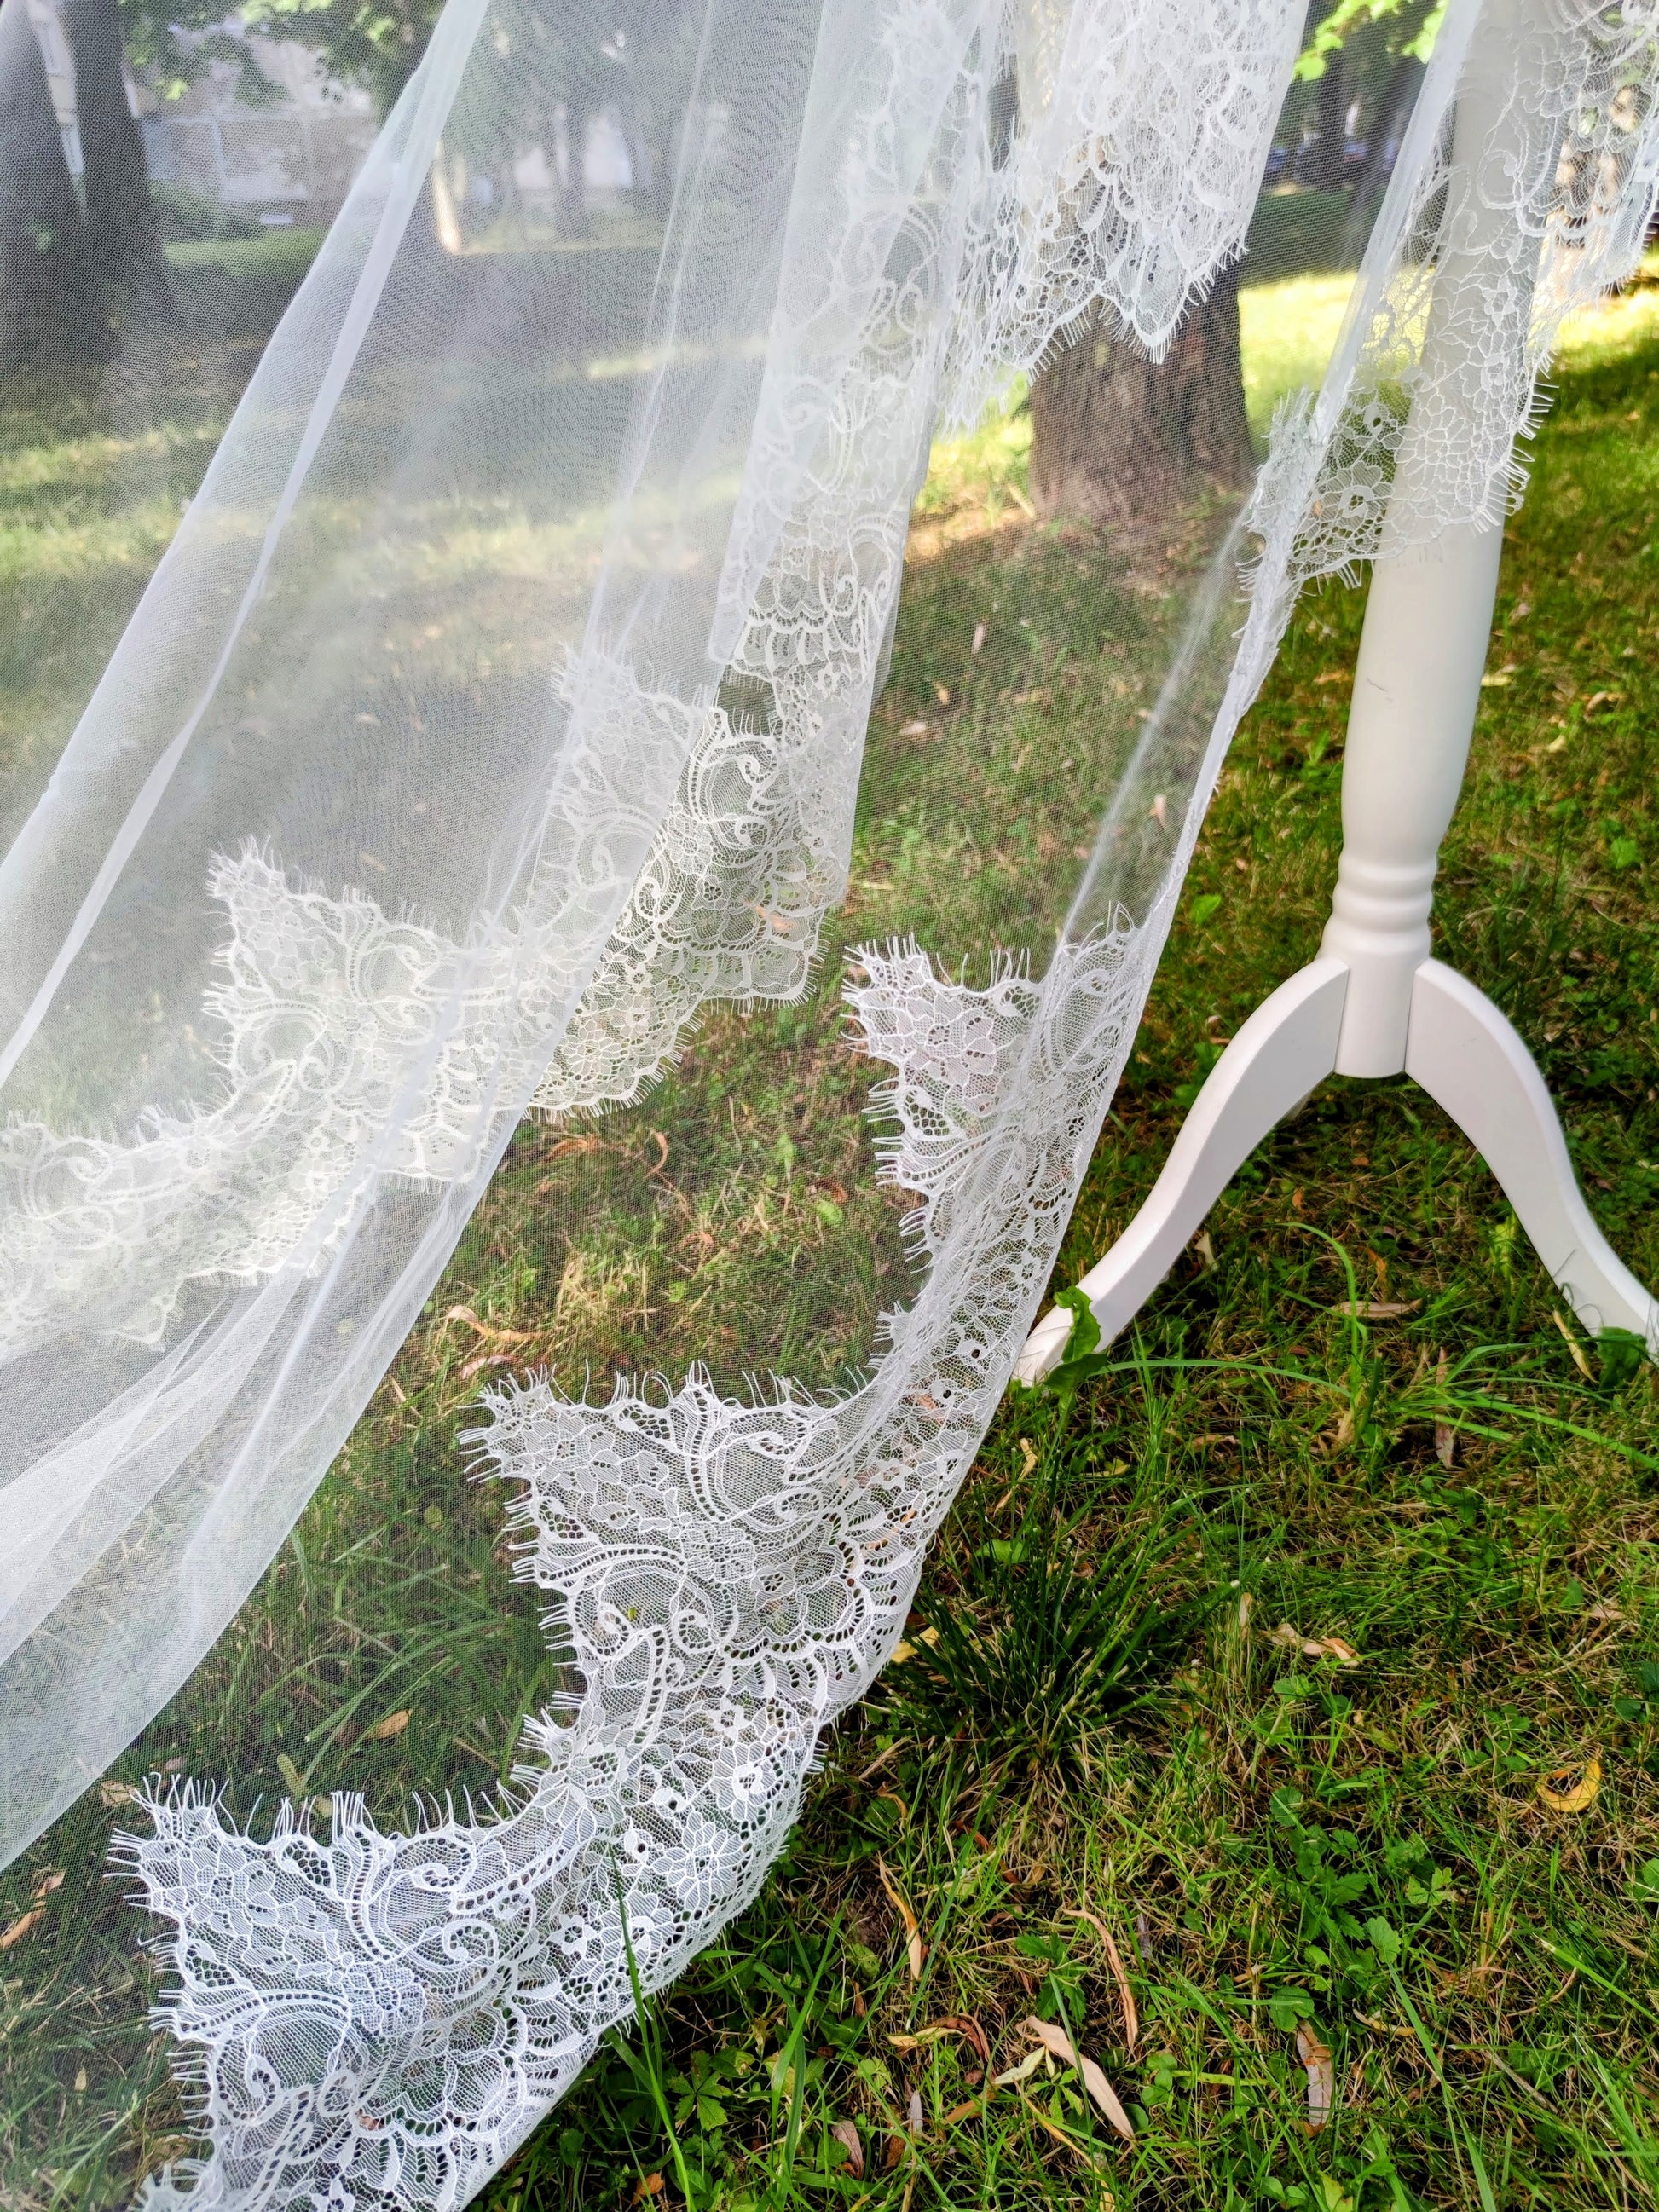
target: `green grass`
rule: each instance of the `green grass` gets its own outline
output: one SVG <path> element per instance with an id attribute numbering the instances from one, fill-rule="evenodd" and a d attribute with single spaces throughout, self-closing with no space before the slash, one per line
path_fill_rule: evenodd
<path id="1" fill-rule="evenodd" d="M 259 238 L 189 240 L 169 243 L 164 251 L 171 270 L 194 275 L 204 271 L 234 279 L 296 284 L 307 272 L 322 242 L 323 232 L 314 228 L 299 226 L 273 230 Z"/>
<path id="2" fill-rule="evenodd" d="M 1010 1399 L 935 1552 L 903 1660 L 831 1741 L 799 1832 L 763 1896 L 630 2038 L 618 2038 L 484 2198 L 492 2212 L 680 2202 L 732 2212 L 1064 2206 L 1341 2211 L 1659 2205 L 1651 2049 L 1659 2008 L 1659 1543 L 1654 1380 L 1578 1342 L 1480 1163 L 1420 1093 L 1393 1083 L 1330 1085 L 1257 1152 L 1133 1336 L 1073 1395 Z M 854 1360 L 907 1263 L 850 1112 L 870 1076 L 840 1045 L 833 956 L 811 1002 L 745 1024 L 720 1015 L 644 1107 L 572 1128 L 523 1130 L 422 1322 L 300 1528 L 202 1674 L 116 1771 L 237 1771 L 239 1796 L 355 1787 L 396 1818 L 411 1791 L 490 1784 L 557 1678 L 489 1489 L 462 1482 L 454 1437 L 490 1374 L 601 1346 L 617 1365 L 775 1360 L 830 1382 Z M 1597 1214 L 1639 1273 L 1659 1278 L 1659 956 L 1654 664 L 1659 625 L 1659 328 L 1647 290 L 1577 328 L 1508 552 L 1473 769 L 1441 881 L 1441 945 L 1537 1044 Z M 931 921 L 962 951 L 994 921 L 1040 922 L 1042 878 L 1073 852 L 1079 782 L 1109 772 L 1157 670 L 1164 610 L 1097 544 L 1028 521 L 1017 429 L 999 426 L 939 455 L 923 507 L 859 832 L 847 937 Z M 1342 717 L 1364 595 L 1332 587 L 1307 598 L 1212 811 L 1175 936 L 1057 1272 L 1073 1281 L 1144 1197 L 1204 1067 L 1267 988 L 1315 951 L 1335 859 Z M 0 1882 L 0 1929 L 43 1899 L 43 1917 L 0 1956 L 0 2198 L 11 2212 L 112 2206 L 188 2136 L 162 2050 L 142 2025 L 157 1968 L 104 1865 L 120 1809 L 94 1791 Z M 88 438 L 12 436 L 7 464 L 93 508 L 76 558 L 96 559 L 97 451 Z M 1062 2065 L 986 2092 L 1031 2051 L 1026 2018 L 1065 2025 L 1129 2108 L 1121 2143 Z M 1247 336 L 1260 393 L 1317 345 L 1330 278 L 1289 279 L 1278 366 Z M 1313 2134 L 1298 2029 L 1331 2051 L 1331 2117 Z M 11 590 L 65 548 L 16 534 Z M 1139 2017 L 1133 2049 L 1103 1929 L 1115 1942 Z M 1579 1811 L 1547 1805 L 1589 1771 L 1601 1786 Z M 1107 608 L 1121 645 L 1103 660 L 1090 637 Z M 1336 1310 L 1356 1297 L 1401 1310 L 1372 1322 Z M 981 866 L 985 794 L 1004 841 Z M 980 781 L 952 813 L 963 753 Z"/>

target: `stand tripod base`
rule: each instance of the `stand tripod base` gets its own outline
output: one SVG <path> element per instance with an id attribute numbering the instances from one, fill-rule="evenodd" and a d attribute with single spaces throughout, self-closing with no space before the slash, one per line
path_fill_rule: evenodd
<path id="1" fill-rule="evenodd" d="M 1611 1327 L 1639 1334 L 1659 1357 L 1659 1305 L 1618 1258 L 1595 1226 L 1577 1183 L 1560 1125 L 1540 1072 L 1518 1033 L 1487 997 L 1449 968 L 1429 958 L 1414 970 L 1403 1069 L 1455 1121 L 1486 1160 L 1553 1279 L 1592 1335 Z M 1350 971 L 1344 960 L 1325 955 L 1289 978 L 1242 1026 L 1205 1084 L 1146 1203 L 1106 1256 L 1081 1281 L 1105 1342 L 1121 1332 L 1173 1266 L 1234 1174 L 1272 1129 L 1335 1071 Z M 1058 1364 L 1074 1319 L 1070 1310 L 1054 1309 L 1033 1330 L 1014 1371 L 1018 1380 L 1035 1385 Z"/>

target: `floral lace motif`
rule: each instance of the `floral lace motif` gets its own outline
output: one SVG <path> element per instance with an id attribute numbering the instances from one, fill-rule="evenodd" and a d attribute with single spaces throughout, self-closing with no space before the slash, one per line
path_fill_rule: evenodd
<path id="1" fill-rule="evenodd" d="M 1351 334 L 1354 365 L 1346 382 L 1329 380 L 1316 404 L 1304 394 L 1281 410 L 1255 497 L 1251 521 L 1267 540 L 1291 537 L 1291 585 L 1356 567 L 1387 546 L 1399 550 L 1460 523 L 1498 524 L 1517 501 L 1526 477 L 1517 447 L 1539 411 L 1539 386 L 1565 319 L 1633 273 L 1659 197 L 1659 55 L 1652 5 L 1613 9 L 1598 0 L 1552 0 L 1524 9 L 1515 0 L 1492 0 L 1478 25 L 1461 81 L 1449 66 L 1432 74 L 1413 129 L 1440 133 L 1435 157 L 1400 169 L 1413 191 L 1373 245 L 1393 254 L 1392 275 L 1367 322 Z M 1468 106 L 1482 134 L 1476 149 L 1453 145 L 1452 94 Z"/>
<path id="2" fill-rule="evenodd" d="M 477 1445 L 491 1472 L 518 1482 L 526 1577 L 551 1596 L 576 1686 L 528 1730 L 518 1801 L 495 1820 L 384 1835 L 354 1802 L 337 1799 L 326 1842 L 287 1818 L 267 1842 L 240 1834 L 191 1790 L 155 1805 L 155 1834 L 125 1846 L 154 1910 L 173 1923 L 168 2022 L 191 2056 L 210 2145 L 205 2159 L 147 2185 L 149 2212 L 457 2212 L 568 2085 L 602 2033 L 673 1974 L 754 1894 L 793 1818 L 824 1728 L 867 1686 L 898 1638 L 925 1553 L 991 1416 L 1028 1327 L 1133 1030 L 1167 922 L 1169 890 L 1142 928 L 1063 947 L 1042 983 L 1007 971 L 982 993 L 941 979 L 913 946 L 864 955 L 867 980 L 848 992 L 896 1125 L 882 1170 L 921 1198 L 911 1229 L 931 1269 L 865 1387 L 830 1404 L 781 1384 L 770 1403 L 725 1400 L 695 1370 L 676 1393 L 621 1388 L 606 1405 L 570 1401 L 547 1381 L 495 1393 Z M 811 242 L 832 278 L 818 313 L 788 309 L 734 526 L 712 664 L 732 679 L 719 706 L 650 695 L 601 657 L 574 672 L 578 720 L 652 732 L 683 765 L 678 796 L 542 1091 L 556 1109 L 630 1094 L 663 1060 L 700 1000 L 799 989 L 822 909 L 841 892 L 865 714 L 896 596 L 906 513 L 942 387 L 958 412 L 1097 296 L 1149 345 L 1238 240 L 1255 179 L 1242 184 L 1294 26 L 1267 6 L 1076 9 L 1079 40 L 1125 43 L 1094 76 L 1095 48 L 1012 39 L 998 9 L 885 0 L 839 217 Z M 1526 63 L 1547 90 L 1506 101 L 1511 148 L 1474 192 L 1442 161 L 1416 167 L 1415 234 L 1346 387 L 1281 429 L 1257 510 L 1275 566 L 1229 683 L 1224 737 L 1265 671 L 1296 580 L 1376 550 L 1385 499 L 1410 532 L 1503 510 L 1511 446 L 1560 313 L 1628 263 L 1651 198 L 1653 164 L 1637 19 L 1550 0 Z M 543 983 L 536 904 L 478 987 L 480 1019 L 526 1055 L 550 1052 L 572 979 Z M 1136 140 L 1174 54 L 1185 112 L 1192 70 L 1206 71 L 1206 127 L 1193 146 Z M 501 1065 L 466 1059 L 467 1015 L 407 1054 L 463 1102 Z M 434 1175 L 465 1139 L 443 1119 L 374 1171 Z M 1437 493 L 1432 467 L 1470 391 L 1480 432 Z M 357 1069 L 323 1119 L 350 1121 L 379 1065 L 354 1041 L 341 1064 Z M 1407 418 L 1431 458 L 1421 495 L 1395 469 Z M 1479 247 L 1501 272 L 1491 297 L 1458 273 Z"/>
<path id="3" fill-rule="evenodd" d="M 845 884 L 801 799 L 800 772 L 811 743 L 797 730 L 787 744 L 775 728 L 739 728 L 719 706 L 696 714 L 687 769 L 623 915 L 533 1097 L 533 1108 L 550 1115 L 632 1102 L 659 1073 L 703 1004 L 721 999 L 743 1004 L 797 998 L 805 988 L 822 918 Z M 661 698 L 660 710 L 671 712 L 678 702 Z M 611 680 L 629 681 L 619 666 Z"/>
<path id="4" fill-rule="evenodd" d="M 1118 4 L 1011 13 L 1001 82 L 1003 100 L 1018 107 L 1018 128 L 996 143 L 974 210 L 945 400 L 946 418 L 968 426 L 1013 372 L 1034 370 L 1063 330 L 1097 303 L 1155 359 L 1161 358 L 1185 312 L 1242 248 L 1295 57 L 1305 10 L 1281 0 L 1118 0 Z"/>
<path id="5" fill-rule="evenodd" d="M 535 1095 L 550 1114 L 632 1100 L 661 1072 L 702 1003 L 797 998 L 805 988 L 823 915 L 843 896 L 865 730 L 899 592 L 910 509 L 937 417 L 971 422 L 1017 371 L 1034 367 L 1060 330 L 1099 301 L 1151 351 L 1161 352 L 1185 307 L 1242 247 L 1303 16 L 1294 0 L 1088 0 L 1086 4 L 961 6 L 938 0 L 884 0 L 830 207 L 811 207 L 809 235 L 791 240 L 763 392 L 721 583 L 713 657 L 751 713 L 741 729 L 718 707 L 704 717 L 678 799 L 566 1042 Z"/>
<path id="6" fill-rule="evenodd" d="M 561 1642 L 574 1647 L 579 1688 L 528 1729 L 521 1802 L 494 1820 L 384 1835 L 354 1802 L 337 1800 L 326 1842 L 286 1816 L 268 1842 L 239 1834 L 193 1790 L 154 1805 L 155 1834 L 123 1842 L 153 1909 L 176 1925 L 167 2021 L 191 2051 L 211 2147 L 208 2158 L 151 2181 L 146 2212 L 186 2203 L 199 2212 L 457 2212 L 568 2087 L 603 2031 L 633 2011 L 629 1957 L 644 1988 L 659 1987 L 752 1898 L 793 1822 L 823 1728 L 869 1685 L 900 1634 L 928 1543 L 970 1461 L 1024 1338 L 1139 1013 L 1163 930 L 1161 927 L 1062 948 L 1042 984 L 1009 972 L 981 994 L 941 980 L 913 946 L 861 955 L 868 980 L 848 993 L 870 1052 L 896 1066 L 881 1101 L 899 1123 L 881 1170 L 920 1189 L 916 1237 L 934 1265 L 869 1382 L 851 1398 L 823 1403 L 781 1384 L 771 1403 L 723 1400 L 697 1372 L 670 1397 L 620 1386 L 607 1405 L 570 1401 L 546 1380 L 491 1394 L 492 1425 L 472 1438 L 492 1472 L 524 1486 L 515 1517 L 530 1539 L 520 1572 L 554 1597 Z"/>
<path id="7" fill-rule="evenodd" d="M 642 691 L 608 659 L 575 665 L 564 684 L 570 719 L 556 800 L 542 828 L 541 863 L 509 925 L 471 946 L 410 917 L 392 918 L 361 890 L 332 895 L 295 884 L 257 847 L 213 862 L 208 887 L 228 927 L 203 1015 L 220 1082 L 216 1103 L 176 1114 L 153 1108 L 129 1138 L 60 1133 L 33 1120 L 0 1127 L 0 1356 L 76 1328 L 158 1343 L 188 1283 L 208 1279 L 247 1282 L 290 1266 L 312 1270 L 336 1247 L 364 1194 L 388 1179 L 427 1186 L 471 1178 L 496 1135 L 503 1103 L 514 1119 L 566 1024 L 582 984 L 576 953 L 638 876 L 654 824 L 647 795 L 671 788 L 701 718 L 680 702 Z"/>
<path id="8" fill-rule="evenodd" d="M 9 1352 L 67 1327 L 100 1328 L 146 1342 L 158 1341 L 187 1281 L 214 1276 L 243 1280 L 321 1256 L 373 1168 L 420 1181 L 449 1178 L 476 1168 L 482 1103 L 490 1078 L 479 1041 L 505 1002 L 502 973 L 467 979 L 462 952 L 421 927 L 390 920 L 371 899 L 352 890 L 336 899 L 295 888 L 253 847 L 214 865 L 209 889 L 230 921 L 221 983 L 209 994 L 204 1012 L 222 1031 L 216 1048 L 224 1096 L 211 1109 L 175 1115 L 152 1110 L 131 1142 L 57 1134 L 40 1122 L 15 1122 L 0 1133 L 0 1173 L 9 1200 L 0 1211 L 0 1346 Z M 423 1075 L 416 1110 L 400 1116 L 398 1099 L 417 1066 Z M 458 992 L 473 1021 L 440 1029 Z"/>

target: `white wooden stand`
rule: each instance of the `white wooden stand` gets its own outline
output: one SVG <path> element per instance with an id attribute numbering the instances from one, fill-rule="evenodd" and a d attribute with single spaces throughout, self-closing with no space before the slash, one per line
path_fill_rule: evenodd
<path id="1" fill-rule="evenodd" d="M 1284 983 L 1242 1026 L 1206 1083 L 1146 1202 L 1109 1253 L 1081 1281 L 1105 1342 L 1124 1328 L 1173 1265 L 1231 1178 L 1261 1139 L 1328 1076 L 1412 1076 L 1462 1130 L 1486 1161 L 1547 1267 L 1586 1328 L 1637 1331 L 1659 1355 L 1659 1306 L 1607 1245 L 1585 1206 L 1546 1085 L 1522 1038 L 1498 1010 L 1467 980 L 1431 957 L 1429 918 L 1438 854 L 1464 776 L 1490 630 L 1503 537 L 1498 527 L 1449 527 L 1427 545 L 1384 544 L 1375 566 L 1356 671 L 1342 779 L 1343 854 L 1320 957 Z M 1486 55 L 1472 53 L 1457 110 L 1457 161 L 1468 174 L 1504 157 L 1504 0 L 1482 15 L 1492 27 Z M 1033 1384 L 1058 1364 L 1074 1316 L 1056 1308 L 1038 1322 L 1014 1372 Z M 1454 356 L 1461 340 L 1431 318 L 1425 351 Z M 1419 465 L 1408 423 L 1395 481 L 1408 483 Z M 1481 252 L 1480 213 L 1462 233 L 1461 252 Z"/>
<path id="2" fill-rule="evenodd" d="M 1587 1210 L 1545 1082 L 1516 1029 L 1477 988 L 1430 955 L 1429 918 L 1439 845 L 1451 818 L 1467 760 L 1495 591 L 1501 532 L 1468 528 L 1376 564 L 1358 663 L 1342 781 L 1343 853 L 1321 956 L 1281 986 L 1240 1028 L 1206 1081 L 1149 1197 L 1122 1236 L 1082 1283 L 1106 1341 L 1122 1329 L 1171 1267 L 1232 1176 L 1266 1135 L 1327 1077 L 1411 1075 L 1468 1135 L 1496 1176 L 1553 1279 L 1591 1333 L 1615 1326 L 1659 1341 L 1659 1306 L 1608 1247 Z M 1056 1308 L 1036 1326 L 1015 1370 L 1018 1380 L 1035 1383 L 1059 1361 L 1073 1315 Z"/>

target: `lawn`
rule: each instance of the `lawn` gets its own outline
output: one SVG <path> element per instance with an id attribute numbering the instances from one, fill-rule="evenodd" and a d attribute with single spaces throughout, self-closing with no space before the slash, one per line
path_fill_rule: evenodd
<path id="1" fill-rule="evenodd" d="M 1659 2010 L 1659 1522 L 1654 1380 L 1581 1341 L 1477 1159 L 1423 1097 L 1396 1082 L 1329 1085 L 1255 1154 L 1107 1376 L 1076 1393 L 1010 1397 L 932 1561 L 905 1657 L 829 1744 L 805 1820 L 763 1897 L 629 2038 L 618 2038 L 483 2201 L 495 2212 L 692 2202 L 714 2212 L 955 2208 L 1620 2208 L 1659 2204 L 1652 2043 Z M 390 1818 L 417 1791 L 489 1786 L 557 1678 L 490 1490 L 462 1482 L 455 1439 L 489 1374 L 603 1343 L 615 1364 L 676 1369 L 741 1301 L 740 1340 L 816 1382 L 835 1382 L 904 1277 L 893 1207 L 869 1189 L 846 1102 L 868 1081 L 841 1045 L 834 957 L 812 1000 L 750 1025 L 718 1017 L 646 1107 L 571 1130 L 526 1127 L 416 1331 L 322 1492 L 210 1664 L 116 1770 L 0 1881 L 0 1929 L 46 1908 L 0 1958 L 0 2201 L 21 2212 L 123 2205 L 137 2176 L 189 2146 L 183 2107 L 141 2015 L 159 1971 L 105 1865 L 125 1789 L 156 1767 L 240 1773 L 274 1797 L 359 1788 Z M 1441 950 L 1499 1001 L 1540 1050 L 1598 1216 L 1638 1272 L 1659 1277 L 1659 828 L 1652 709 L 1659 703 L 1659 293 L 1646 289 L 1574 328 L 1509 550 L 1470 783 L 1442 874 Z M 942 773 L 917 729 L 958 721 L 1023 830 L 1009 866 L 1036 872 L 1085 805 L 1043 763 L 1103 764 L 1153 676 L 1158 639 L 1104 665 L 1088 647 L 1091 610 L 1124 585 L 1109 548 L 1030 520 L 1021 416 L 940 452 L 925 495 L 855 854 L 848 939 L 943 906 L 970 933 L 972 898 L 932 878 L 908 830 Z M 1364 593 L 1310 594 L 1236 748 L 1058 1273 L 1073 1281 L 1144 1196 L 1205 1067 L 1261 994 L 1315 951 L 1335 860 L 1342 720 Z M 141 573 L 174 501 L 100 516 L 100 446 L 64 425 L 0 459 L 0 590 L 30 590 L 48 563 L 67 653 L 77 595 Z M 1315 273 L 1243 294 L 1254 424 L 1328 347 L 1347 280 Z M 803 1303 L 791 1259 L 810 1237 L 847 1255 L 832 1310 Z M 1031 2018 L 1099 2063 L 1134 2132 L 1124 2142 Z M 156 471 L 193 466 L 205 422 L 184 405 Z M 659 1193 L 704 1132 L 703 1175 L 669 1208 Z M 0 665 L 9 743 L 31 726 Z M 725 1088 L 751 1036 L 761 1081 Z M 48 479 L 65 504 L 40 529 Z"/>

